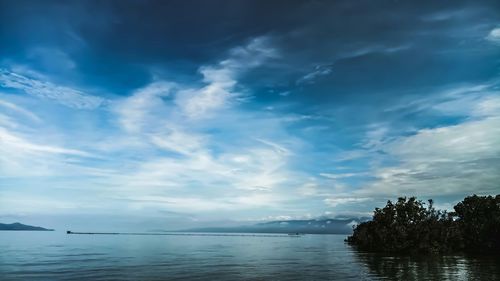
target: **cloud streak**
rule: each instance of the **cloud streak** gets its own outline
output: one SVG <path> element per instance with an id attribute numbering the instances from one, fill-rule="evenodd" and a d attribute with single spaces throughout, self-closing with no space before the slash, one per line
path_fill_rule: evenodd
<path id="1" fill-rule="evenodd" d="M 23 108 L 12 103 L 10 103 L 6 101 L 0 100 L 0 107 L 3 107 L 8 109 L 12 111 L 22 115 L 26 117 L 32 121 L 37 122 L 41 122 L 41 119 L 35 114 L 30 111 Z"/>
<path id="2" fill-rule="evenodd" d="M 235 90 L 238 76 L 252 68 L 258 67 L 268 59 L 277 57 L 278 53 L 274 48 L 270 46 L 270 38 L 264 37 L 260 37 L 252 40 L 245 46 L 235 48 L 230 51 L 228 57 L 214 65 L 201 67 L 199 70 L 203 77 L 203 82 L 207 85 L 201 88 L 189 88 L 182 90 L 177 94 L 176 102 L 188 118 L 202 118 L 208 115 L 213 111 L 222 108 L 244 96 L 242 93 Z"/>
<path id="3" fill-rule="evenodd" d="M 30 95 L 40 98 L 56 101 L 56 102 L 69 107 L 79 109 L 94 109 L 104 104 L 105 103 L 105 99 L 82 92 L 68 87 L 60 86 L 51 83 L 38 80 L 34 78 L 30 78 L 10 71 L 5 69 L 0 69 L 0 85 L 5 88 L 11 88 L 22 91 Z"/>
<path id="4" fill-rule="evenodd" d="M 399 136 L 390 138 L 384 137 L 388 134 L 387 127 L 376 136 L 369 134 L 369 142 L 377 144 L 368 147 L 374 150 L 383 152 L 382 156 L 375 156 L 381 162 L 393 162 L 397 165 L 377 165 L 372 172 L 376 180 L 355 192 L 363 196 L 388 196 L 394 193 L 405 195 L 437 196 L 496 192 L 500 178 L 496 171 L 500 169 L 500 110 L 496 82 L 488 86 L 474 87 L 460 87 L 451 91 L 447 90 L 439 96 L 421 103 L 421 112 L 437 112 L 446 116 L 467 116 L 468 118 L 457 124 L 420 129 L 407 136 Z"/>
<path id="5" fill-rule="evenodd" d="M 486 37 L 486 40 L 490 41 L 494 43 L 500 44 L 500 28 L 493 28 Z"/>

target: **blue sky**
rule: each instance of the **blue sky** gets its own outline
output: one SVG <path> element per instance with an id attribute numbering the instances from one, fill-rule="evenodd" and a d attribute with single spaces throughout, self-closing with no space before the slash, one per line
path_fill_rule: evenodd
<path id="1" fill-rule="evenodd" d="M 467 194 L 500 194 L 500 5 L 494 1 L 417 1 L 87 1 L 0 1 L 0 221 L 18 221 L 62 228 L 125 229 L 180 228 L 205 225 L 226 225 L 278 219 L 369 216 L 373 208 L 399 196 L 417 196 L 422 199 L 434 198 L 440 208 L 448 209 Z"/>

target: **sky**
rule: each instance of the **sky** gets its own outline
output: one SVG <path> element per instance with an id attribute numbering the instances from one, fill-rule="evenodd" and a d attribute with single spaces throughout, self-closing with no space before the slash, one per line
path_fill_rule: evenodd
<path id="1" fill-rule="evenodd" d="M 433 197 L 438 208 L 448 209 L 469 194 L 500 194 L 500 1 L 312 1 L 276 0 L 206 1 L 14 1 L 0 0 L 0 221 L 26 223 L 64 229 L 178 229 L 196 226 L 243 224 L 269 220 L 360 217 L 370 216 L 373 209 L 401 196 L 415 196 L 425 200 Z"/>

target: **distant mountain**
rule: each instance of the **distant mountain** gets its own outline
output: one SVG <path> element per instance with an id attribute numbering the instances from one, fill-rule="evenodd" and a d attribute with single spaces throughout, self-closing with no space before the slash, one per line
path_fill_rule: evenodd
<path id="1" fill-rule="evenodd" d="M 26 225 L 19 223 L 15 222 L 17 223 L 7 224 L 0 223 L 0 231 L 4 230 L 13 231 L 53 231 L 53 229 L 47 229 L 42 227 Z"/>
<path id="2" fill-rule="evenodd" d="M 184 230 L 186 232 L 212 232 L 235 233 L 292 233 L 315 234 L 352 234 L 352 226 L 368 219 L 364 218 L 349 218 L 347 219 L 327 219 L 305 220 L 290 220 L 274 221 L 245 226 L 229 227 L 211 227 L 199 228 Z"/>

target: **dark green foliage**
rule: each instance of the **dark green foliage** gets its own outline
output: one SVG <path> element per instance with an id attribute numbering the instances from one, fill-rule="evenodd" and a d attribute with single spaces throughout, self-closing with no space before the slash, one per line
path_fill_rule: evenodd
<path id="1" fill-rule="evenodd" d="M 347 242 L 364 250 L 372 251 L 412 253 L 419 252 L 437 252 L 468 251 L 491 252 L 500 251 L 500 194 L 495 197 L 487 196 L 482 197 L 474 195 L 466 198 L 455 206 L 453 213 L 437 210 L 433 206 L 433 201 L 429 200 L 427 205 L 414 197 L 408 198 L 399 198 L 395 204 L 389 200 L 384 208 L 376 208 L 372 220 L 358 225 L 354 230 L 353 235 L 348 237 Z"/>
<path id="2" fill-rule="evenodd" d="M 464 246 L 466 251 L 483 251 L 500 253 L 500 194 L 495 197 L 490 196 L 484 197 L 474 195 L 466 198 L 461 202 L 454 206 L 455 213 L 454 214 L 457 218 L 456 222 L 461 231 L 463 239 L 466 242 Z"/>

